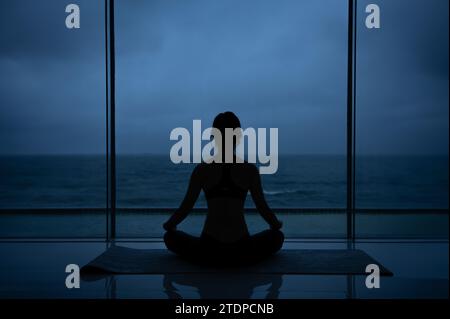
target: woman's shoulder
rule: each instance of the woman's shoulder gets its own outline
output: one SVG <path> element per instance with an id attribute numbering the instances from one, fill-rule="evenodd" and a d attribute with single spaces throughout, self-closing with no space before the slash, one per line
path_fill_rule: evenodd
<path id="1" fill-rule="evenodd" d="M 210 162 L 205 161 L 205 162 L 198 163 L 194 169 L 194 173 L 201 173 L 207 171 L 216 169 L 220 169 L 221 165 L 223 165 L 222 163 Z M 256 165 L 252 163 L 246 162 L 248 161 L 243 161 L 243 162 L 231 164 L 233 168 L 239 170 L 243 170 L 252 173 L 258 173 L 258 169 Z"/>
<path id="2" fill-rule="evenodd" d="M 250 163 L 246 161 L 245 161 L 241 164 L 243 164 L 243 168 L 253 173 L 258 173 L 258 169 L 256 165 L 254 163 Z"/>
<path id="3" fill-rule="evenodd" d="M 214 163 L 202 162 L 198 164 L 197 164 L 194 169 L 192 175 L 195 176 L 204 176 L 210 173 Z"/>

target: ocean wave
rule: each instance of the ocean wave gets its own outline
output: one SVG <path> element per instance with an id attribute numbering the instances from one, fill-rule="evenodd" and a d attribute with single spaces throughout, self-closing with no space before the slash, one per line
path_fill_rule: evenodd
<path id="1" fill-rule="evenodd" d="M 307 191 L 303 191 L 300 189 L 285 189 L 281 190 L 271 191 L 267 190 L 263 190 L 264 194 L 267 195 L 275 196 L 278 195 L 290 194 L 297 193 L 295 194 L 302 193 L 308 193 Z"/>

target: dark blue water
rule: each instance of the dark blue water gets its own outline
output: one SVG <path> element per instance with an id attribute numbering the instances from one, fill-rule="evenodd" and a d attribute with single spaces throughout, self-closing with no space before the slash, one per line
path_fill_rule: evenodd
<path id="1" fill-rule="evenodd" d="M 104 156 L 8 156 L 0 158 L 0 208 L 42 208 L 105 207 L 106 195 L 106 172 Z M 391 156 L 377 157 L 357 157 L 356 192 L 356 203 L 358 208 L 449 208 L 449 184 L 448 157 Z M 346 199 L 346 161 L 344 156 L 281 156 L 279 160 L 279 169 L 275 175 L 263 175 L 263 185 L 268 203 L 274 207 L 318 207 L 322 208 L 345 207 Z M 175 165 L 165 156 L 140 155 L 130 156 L 117 157 L 117 194 L 119 207 L 176 207 L 182 199 L 185 191 L 190 173 L 194 166 L 189 164 Z M 201 207 L 207 206 L 202 194 L 196 206 Z M 248 200 L 249 208 L 253 204 Z"/>

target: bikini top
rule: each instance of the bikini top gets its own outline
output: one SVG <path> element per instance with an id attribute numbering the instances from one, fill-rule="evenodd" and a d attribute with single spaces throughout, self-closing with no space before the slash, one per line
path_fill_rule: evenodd
<path id="1" fill-rule="evenodd" d="M 222 164 L 222 176 L 220 180 L 217 184 L 210 188 L 204 191 L 205 195 L 208 200 L 217 197 L 231 197 L 240 199 L 245 200 L 247 194 L 247 190 L 243 189 L 234 182 L 231 177 L 231 164 Z"/>

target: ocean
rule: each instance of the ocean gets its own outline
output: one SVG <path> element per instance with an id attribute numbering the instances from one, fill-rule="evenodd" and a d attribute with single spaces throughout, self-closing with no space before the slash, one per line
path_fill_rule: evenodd
<path id="1" fill-rule="evenodd" d="M 0 156 L 0 208 L 98 208 L 105 207 L 106 197 L 106 165 L 105 157 L 100 155 L 62 155 L 54 156 Z M 447 156 L 358 156 L 356 163 L 356 208 L 449 208 L 449 172 Z M 279 169 L 275 175 L 262 175 L 263 188 L 269 205 L 278 208 L 344 208 L 346 204 L 346 156 L 312 155 L 285 155 L 279 157 Z M 168 156 L 156 155 L 117 155 L 117 206 L 123 208 L 164 207 L 172 208 L 177 206 L 183 198 L 191 172 L 195 164 L 173 164 Z M 195 207 L 206 207 L 205 199 L 202 193 Z M 248 195 L 246 207 L 254 207 Z"/>

